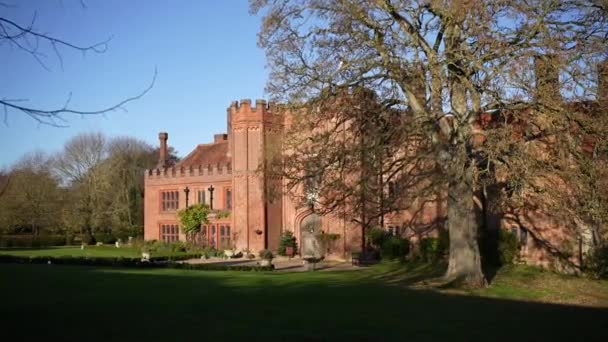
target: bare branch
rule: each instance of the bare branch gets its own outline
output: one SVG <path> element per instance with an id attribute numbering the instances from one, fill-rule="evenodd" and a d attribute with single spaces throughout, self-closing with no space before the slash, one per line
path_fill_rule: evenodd
<path id="1" fill-rule="evenodd" d="M 17 104 L 18 101 L 7 99 L 0 99 L 0 105 L 4 106 L 5 116 L 5 121 L 9 109 L 18 111 L 31 117 L 39 123 L 59 127 L 66 127 L 66 125 L 60 124 L 56 121 L 65 122 L 67 121 L 60 115 L 66 114 L 85 115 L 98 115 L 118 110 L 122 110 L 126 111 L 125 105 L 141 98 L 147 94 L 153 87 L 155 83 L 157 75 L 157 69 L 155 68 L 151 82 L 143 91 L 136 95 L 125 99 L 114 105 L 97 110 L 90 111 L 78 110 L 69 107 L 72 95 L 70 93 L 64 105 L 60 108 L 47 110 Z"/>

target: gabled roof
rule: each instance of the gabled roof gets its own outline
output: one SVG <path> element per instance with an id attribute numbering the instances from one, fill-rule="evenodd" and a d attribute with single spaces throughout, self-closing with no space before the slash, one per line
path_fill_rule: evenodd
<path id="1" fill-rule="evenodd" d="M 200 144 L 188 155 L 175 166 L 178 167 L 193 167 L 213 165 L 214 166 L 218 164 L 224 165 L 231 162 L 231 159 L 228 155 L 228 141 L 221 141 L 216 143 L 206 144 Z"/>

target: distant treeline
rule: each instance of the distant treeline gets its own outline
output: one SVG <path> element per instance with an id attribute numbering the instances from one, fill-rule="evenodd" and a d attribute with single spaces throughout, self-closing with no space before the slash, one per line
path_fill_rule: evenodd
<path id="1" fill-rule="evenodd" d="M 49 155 L 39 151 L 33 152 L 24 156 L 7 170 L 0 171 L 0 235 L 65 236 L 68 241 L 74 239 L 90 243 L 100 240 L 107 243 L 119 238 L 134 237 L 143 235 L 143 204 L 144 188 L 143 175 L 145 169 L 153 168 L 158 160 L 158 150 L 145 142 L 131 137 L 108 138 L 100 133 L 88 133 L 75 136 L 66 143 L 62 151 L 55 155 Z M 173 152 L 171 157 L 176 158 Z"/>

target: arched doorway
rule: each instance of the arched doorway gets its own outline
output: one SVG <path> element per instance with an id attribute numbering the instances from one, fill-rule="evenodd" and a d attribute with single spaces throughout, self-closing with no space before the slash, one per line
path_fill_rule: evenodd
<path id="1" fill-rule="evenodd" d="M 318 258 L 323 255 L 321 246 L 318 241 L 317 236 L 321 231 L 321 217 L 314 212 L 303 219 L 300 224 L 300 231 L 301 253 L 302 257 L 314 257 Z"/>

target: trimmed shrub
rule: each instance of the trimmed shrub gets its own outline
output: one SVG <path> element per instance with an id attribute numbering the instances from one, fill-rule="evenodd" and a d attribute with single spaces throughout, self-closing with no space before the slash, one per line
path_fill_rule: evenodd
<path id="1" fill-rule="evenodd" d="M 428 262 L 435 263 L 444 260 L 449 251 L 449 234 L 447 230 L 440 230 L 438 236 L 439 237 L 430 237 L 424 238 L 420 240 L 420 254 L 423 261 Z"/>
<path id="2" fill-rule="evenodd" d="M 516 234 L 512 232 L 502 228 L 499 232 L 498 250 L 499 254 L 499 258 L 501 265 L 513 264 L 518 256 L 520 246 L 518 238 Z"/>
<path id="3" fill-rule="evenodd" d="M 390 236 L 383 240 L 383 243 L 381 247 L 381 252 L 382 258 L 392 259 L 401 258 L 405 257 L 409 252 L 410 248 L 409 240 L 403 239 L 396 236 Z"/>
<path id="4" fill-rule="evenodd" d="M 143 262 L 138 258 L 125 258 L 119 257 L 115 258 L 95 257 L 80 257 L 66 256 L 56 257 L 34 256 L 29 257 L 25 256 L 0 255 L 0 263 L 37 264 L 95 266 L 127 267 L 140 268 L 168 268 L 192 270 L 227 271 L 272 271 L 275 266 L 243 265 L 236 265 L 232 266 L 223 264 L 194 264 L 178 263 L 171 261 L 181 259 L 183 256 L 172 258 L 163 257 L 151 258 L 150 262 Z M 192 259 L 192 256 L 187 257 Z"/>
<path id="5" fill-rule="evenodd" d="M 285 231 L 281 233 L 278 250 L 278 254 L 282 256 L 286 256 L 286 247 L 292 247 L 295 252 L 297 249 L 297 244 L 295 236 L 294 237 L 293 232 L 289 231 Z"/>
<path id="6" fill-rule="evenodd" d="M 107 233 L 96 233 L 94 236 L 95 241 L 97 242 L 101 242 L 104 244 L 114 244 L 117 240 L 117 238 L 111 234 Z"/>
<path id="7" fill-rule="evenodd" d="M 143 237 L 143 227 L 135 225 L 131 226 L 132 225 L 124 225 L 126 226 L 112 227 L 112 234 L 116 239 L 120 239 L 124 242 L 127 242 L 129 237 L 133 237 L 134 239 Z"/>
<path id="8" fill-rule="evenodd" d="M 171 252 L 185 252 L 186 250 L 186 245 L 181 241 L 175 241 L 170 244 L 170 248 Z"/>
<path id="9" fill-rule="evenodd" d="M 185 245 L 181 244 L 170 244 L 163 241 L 155 240 L 148 241 L 143 241 L 141 248 L 141 252 L 162 253 L 170 253 L 179 250 L 182 245 L 185 250 Z"/>
<path id="10" fill-rule="evenodd" d="M 259 252 L 259 257 L 262 259 L 268 260 L 272 260 L 274 257 L 273 253 L 269 250 L 268 249 L 264 249 Z"/>
<path id="11" fill-rule="evenodd" d="M 380 227 L 375 227 L 368 230 L 367 235 L 367 239 L 370 244 L 376 247 L 381 247 L 386 237 L 388 236 L 387 231 Z"/>
<path id="12" fill-rule="evenodd" d="M 0 237 L 0 247 L 5 248 L 9 247 L 22 248 L 35 248 L 42 247 L 61 246 L 66 245 L 66 237 L 62 235 L 41 235 L 37 236 L 25 235 L 5 235 Z"/>
<path id="13" fill-rule="evenodd" d="M 428 262 L 436 262 L 438 259 L 438 253 L 439 239 L 432 237 L 428 237 L 420 240 L 420 255 L 423 261 Z"/>
<path id="14" fill-rule="evenodd" d="M 608 246 L 604 246 L 602 247 L 597 247 L 591 251 L 587 259 L 586 264 L 587 271 L 595 278 L 608 278 Z"/>

